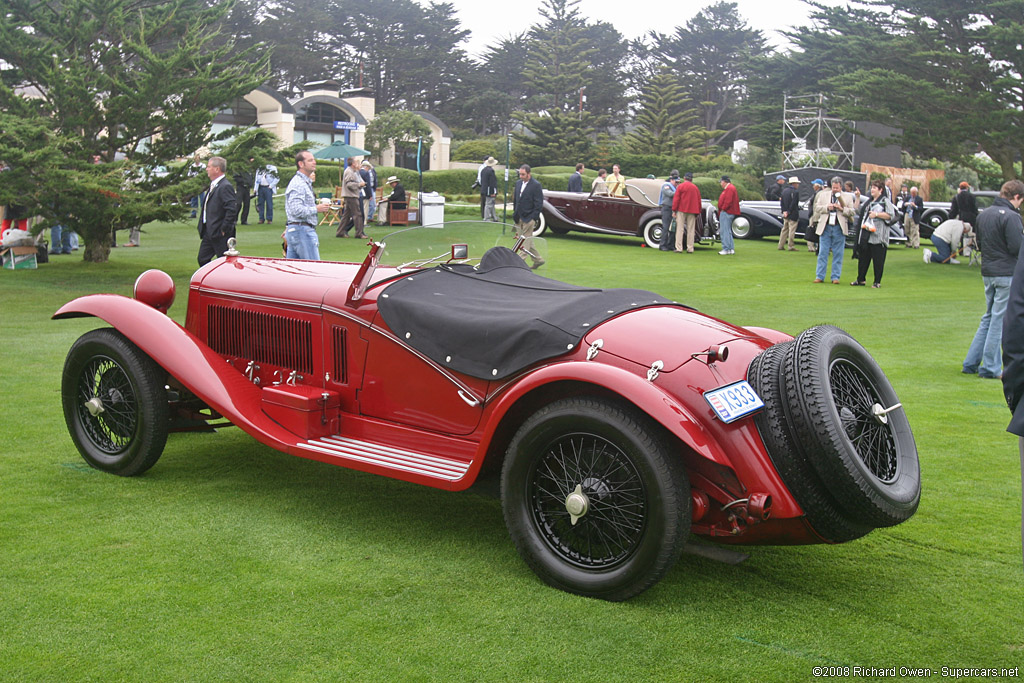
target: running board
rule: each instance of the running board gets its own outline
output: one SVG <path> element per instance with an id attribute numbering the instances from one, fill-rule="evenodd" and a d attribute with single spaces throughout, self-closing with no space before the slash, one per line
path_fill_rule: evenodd
<path id="1" fill-rule="evenodd" d="M 310 440 L 296 444 L 298 448 L 335 456 L 341 459 L 360 462 L 392 470 L 397 470 L 448 481 L 461 480 L 468 470 L 471 463 L 436 456 L 339 436 L 329 436 L 320 439 Z"/>

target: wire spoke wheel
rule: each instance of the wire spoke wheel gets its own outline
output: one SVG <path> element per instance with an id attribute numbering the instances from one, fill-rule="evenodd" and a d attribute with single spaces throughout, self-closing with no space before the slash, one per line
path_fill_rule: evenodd
<path id="1" fill-rule="evenodd" d="M 559 439 L 546 448 L 531 476 L 529 486 L 534 521 L 548 546 L 566 561 L 585 568 L 606 568 L 620 563 L 630 556 L 642 538 L 645 526 L 646 494 L 642 479 L 633 464 L 622 450 L 606 439 L 592 434 L 570 434 Z M 567 508 L 566 500 L 578 486 L 588 502 L 586 513 L 574 520 Z"/>
<path id="2" fill-rule="evenodd" d="M 79 381 L 78 415 L 86 434 L 94 446 L 105 454 L 114 455 L 124 450 L 130 443 L 137 430 L 139 409 L 135 390 L 123 368 L 111 358 L 101 356 L 93 359 L 82 371 Z M 90 409 L 93 399 L 99 399 L 100 411 L 94 415 Z"/>
<path id="3" fill-rule="evenodd" d="M 562 590 L 607 600 L 626 600 L 655 584 L 678 559 L 690 530 L 690 487 L 683 463 L 658 424 L 631 405 L 594 397 L 562 398 L 543 407 L 524 421 L 507 448 L 502 474 L 502 506 L 509 533 L 523 559 L 542 580 Z"/>
<path id="4" fill-rule="evenodd" d="M 914 514 L 920 501 L 920 468 L 912 432 L 905 412 L 888 378 L 868 352 L 844 331 L 833 326 L 824 325 L 805 330 L 788 347 L 781 367 L 788 426 L 795 442 L 839 506 L 844 517 L 857 526 L 881 527 L 899 524 Z"/>
<path id="5" fill-rule="evenodd" d="M 890 483 L 896 479 L 898 468 L 898 460 L 895 440 L 888 422 L 879 421 L 872 413 L 873 406 L 881 404 L 881 398 L 866 376 L 852 363 L 844 359 L 837 359 L 831 364 L 829 375 L 833 397 L 845 431 L 860 459 L 872 474 L 884 483 Z"/>
<path id="6" fill-rule="evenodd" d="M 120 332 L 110 329 L 99 329 L 87 333 L 78 339 L 68 353 L 62 377 L 62 400 L 65 418 L 71 436 L 83 458 L 93 467 L 124 476 L 141 474 L 154 464 L 161 454 L 165 444 L 169 427 L 169 410 L 165 385 L 166 375 L 158 365 Z"/>

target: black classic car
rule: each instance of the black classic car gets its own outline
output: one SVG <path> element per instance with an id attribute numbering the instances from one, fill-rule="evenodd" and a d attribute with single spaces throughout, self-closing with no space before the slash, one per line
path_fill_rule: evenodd
<path id="1" fill-rule="evenodd" d="M 782 221 L 780 201 L 775 200 L 740 201 L 740 215 L 732 221 L 732 232 L 735 239 L 757 239 L 767 236 L 776 236 L 781 233 Z M 803 238 L 809 221 L 809 199 L 801 202 L 801 206 L 799 222 L 795 235 Z"/>
<path id="2" fill-rule="evenodd" d="M 941 202 L 930 202 L 926 201 L 920 221 L 920 234 L 922 239 L 928 239 L 934 230 L 943 222 L 948 219 L 951 206 L 951 202 L 947 201 Z M 999 191 L 982 191 L 973 191 L 978 210 L 981 211 L 991 206 L 995 198 L 999 196 Z"/>
<path id="3" fill-rule="evenodd" d="M 631 179 L 626 182 L 627 197 L 615 197 L 590 193 L 561 192 L 545 190 L 542 214 L 534 235 L 539 236 L 549 230 L 556 234 L 564 234 L 570 231 L 575 231 L 613 235 L 624 235 L 641 237 L 649 247 L 658 248 L 661 236 L 662 220 L 658 201 L 663 180 L 649 179 Z M 703 213 L 698 219 L 698 236 L 700 240 L 714 239 L 717 234 L 717 223 L 713 216 L 715 209 L 705 197 L 702 202 Z"/>

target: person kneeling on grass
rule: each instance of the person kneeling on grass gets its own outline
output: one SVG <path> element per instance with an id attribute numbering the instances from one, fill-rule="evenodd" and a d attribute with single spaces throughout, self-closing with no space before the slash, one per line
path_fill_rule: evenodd
<path id="1" fill-rule="evenodd" d="M 942 223 L 931 235 L 931 239 L 936 249 L 935 253 L 928 249 L 923 250 L 923 263 L 938 263 L 959 264 L 960 262 L 953 257 L 953 252 L 959 250 L 964 234 L 970 234 L 970 225 L 960 220 L 951 219 Z"/>

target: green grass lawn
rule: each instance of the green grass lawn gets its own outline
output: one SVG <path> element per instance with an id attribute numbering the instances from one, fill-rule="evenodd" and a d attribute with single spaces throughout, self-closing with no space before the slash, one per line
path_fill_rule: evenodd
<path id="1" fill-rule="evenodd" d="M 979 268 L 924 266 L 918 250 L 891 249 L 881 290 L 849 287 L 856 264 L 847 260 L 840 286 L 812 284 L 814 257 L 805 251 L 777 252 L 773 240 L 737 243 L 735 257 L 717 256 L 717 245 L 685 256 L 643 248 L 639 239 L 574 235 L 547 238 L 544 275 L 576 284 L 649 288 L 734 323 L 767 326 L 794 333 L 818 323 L 837 323 L 863 343 L 885 369 L 907 410 L 920 454 L 923 484 L 921 508 L 909 522 L 841 546 L 751 547 L 748 561 L 732 567 L 687 554 L 659 585 L 627 603 L 611 604 L 558 592 L 541 583 L 518 557 L 506 533 L 498 500 L 480 491 L 449 493 L 282 455 L 232 428 L 212 435 L 171 435 L 161 461 L 141 478 L 121 478 L 92 470 L 82 461 L 68 436 L 60 406 L 60 374 L 66 351 L 80 334 L 99 325 L 95 319 L 49 320 L 68 299 L 97 291 L 129 294 L 136 275 L 149 268 L 164 268 L 176 281 L 179 295 L 170 315 L 181 322 L 199 240 L 192 223 L 148 225 L 139 249 L 115 249 L 107 264 L 85 264 L 78 255 L 57 257 L 35 271 L 0 271 L 0 395 L 4 414 L 0 482 L 0 679 L 21 681 L 588 680 L 597 681 L 808 680 L 814 666 L 933 667 L 998 667 L 1024 667 L 1024 573 L 1021 566 L 1020 487 L 1016 438 L 1003 431 L 1009 417 L 999 383 L 961 374 L 959 366 L 985 306 Z M 244 254 L 279 255 L 281 219 L 276 225 L 239 227 L 239 248 Z M 324 259 L 361 259 L 365 244 L 320 231 Z"/>

